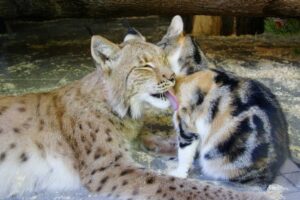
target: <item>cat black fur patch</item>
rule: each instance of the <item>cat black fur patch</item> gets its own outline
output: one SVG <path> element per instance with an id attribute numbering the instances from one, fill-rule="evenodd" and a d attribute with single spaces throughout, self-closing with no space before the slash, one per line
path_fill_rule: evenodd
<path id="1" fill-rule="evenodd" d="M 231 116 L 237 116 L 243 112 L 249 109 L 250 105 L 249 106 L 246 102 L 245 104 L 243 103 L 242 102 L 240 98 L 241 97 L 233 97 L 232 104 L 231 104 L 234 109 L 233 110 L 231 114 L 233 115 Z"/>
<path id="2" fill-rule="evenodd" d="M 186 74 L 189 75 L 193 74 L 195 72 L 195 68 L 190 66 L 191 67 L 187 67 Z"/>
<path id="3" fill-rule="evenodd" d="M 180 148 L 183 148 L 190 145 L 191 143 L 184 142 L 180 142 L 179 145 Z"/>
<path id="4" fill-rule="evenodd" d="M 198 139 L 198 135 L 194 133 L 190 133 L 184 132 L 186 131 L 182 128 L 182 124 L 180 121 L 179 125 L 180 137 L 186 141 L 191 141 L 195 139 Z"/>
<path id="5" fill-rule="evenodd" d="M 198 89 L 196 93 L 197 97 L 196 106 L 200 105 L 200 103 L 201 105 L 204 99 L 204 95 L 200 89 Z"/>
<path id="6" fill-rule="evenodd" d="M 205 96 L 203 92 L 199 89 L 197 89 L 194 94 L 193 97 L 193 99 L 191 103 L 190 102 L 191 108 L 193 110 L 198 106 L 202 104 Z"/>
<path id="7" fill-rule="evenodd" d="M 216 150 L 213 150 L 213 152 L 208 152 L 205 156 L 206 159 L 214 159 L 222 156 L 227 155 L 229 160 L 232 161 L 236 160 L 237 158 L 245 152 L 246 148 L 245 146 L 246 142 L 252 131 L 252 129 L 249 124 L 249 119 L 247 118 L 242 121 L 241 121 L 239 125 L 236 129 L 231 135 L 228 139 L 218 145 L 217 144 Z M 217 153 L 214 152 L 217 150 Z"/>
<path id="8" fill-rule="evenodd" d="M 132 114 L 131 107 L 130 105 L 127 111 L 127 112 L 130 118 L 132 118 Z"/>
<path id="9" fill-rule="evenodd" d="M 258 136 L 263 135 L 265 133 L 263 121 L 257 116 L 255 114 L 253 117 L 253 122 L 256 127 L 256 129 Z"/>
<path id="10" fill-rule="evenodd" d="M 255 148 L 251 153 L 251 158 L 252 162 L 255 162 L 259 160 L 259 159 L 266 158 L 268 157 L 268 153 L 269 145 L 268 143 L 262 143 L 255 147 Z"/>
<path id="11" fill-rule="evenodd" d="M 179 126 L 178 124 L 180 134 L 179 139 L 179 147 L 182 148 L 183 148 L 189 145 L 195 140 L 199 139 L 199 136 L 195 133 L 191 133 L 187 132 L 183 129 L 181 119 L 177 120 L 179 121 Z"/>
<path id="12" fill-rule="evenodd" d="M 179 126 L 178 124 L 180 136 L 181 137 L 184 139 L 188 139 L 188 137 L 186 137 L 184 131 L 182 127 L 182 123 L 180 119 L 179 120 Z"/>
<path id="13" fill-rule="evenodd" d="M 220 70 L 214 69 L 210 69 L 216 73 L 216 75 L 214 79 L 217 84 L 220 84 L 225 86 L 229 86 L 230 90 L 233 91 L 238 85 L 239 81 L 235 78 L 230 76 L 224 72 Z"/>
<path id="14" fill-rule="evenodd" d="M 201 64 L 202 59 L 201 56 L 201 55 L 198 49 L 199 45 L 197 43 L 194 39 L 195 38 L 191 38 L 191 39 L 193 46 L 193 57 L 195 61 L 197 64 Z"/>
<path id="15" fill-rule="evenodd" d="M 214 119 L 219 109 L 219 107 L 218 109 L 221 97 L 218 97 L 218 98 L 214 100 L 211 102 L 211 106 L 210 110 L 211 110 L 210 122 L 212 122 Z"/>
<path id="16" fill-rule="evenodd" d="M 199 139 L 199 136 L 195 133 L 185 133 L 187 139 L 181 138 L 179 138 L 179 147 L 182 148 L 183 148 L 190 145 L 192 142 Z"/>

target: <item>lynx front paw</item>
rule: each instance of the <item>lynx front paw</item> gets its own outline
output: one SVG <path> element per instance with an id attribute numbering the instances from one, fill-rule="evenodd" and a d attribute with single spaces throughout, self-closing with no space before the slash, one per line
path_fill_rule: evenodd
<path id="1" fill-rule="evenodd" d="M 149 151 L 155 152 L 157 154 L 172 156 L 175 156 L 177 151 L 177 139 L 176 135 L 169 138 L 164 137 L 162 136 L 150 134 L 146 135 L 144 135 L 140 136 L 142 146 L 148 150 Z"/>
<path id="2" fill-rule="evenodd" d="M 178 169 L 174 169 L 168 172 L 168 175 L 180 178 L 187 178 L 188 174 L 188 172 L 183 170 L 181 170 L 177 168 Z"/>

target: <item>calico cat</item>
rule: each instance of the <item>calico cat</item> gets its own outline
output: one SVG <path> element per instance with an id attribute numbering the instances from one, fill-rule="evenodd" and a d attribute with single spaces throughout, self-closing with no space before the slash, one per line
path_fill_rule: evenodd
<path id="1" fill-rule="evenodd" d="M 173 18 L 169 27 L 168 28 L 167 32 L 163 37 L 160 42 L 156 44 L 165 50 L 164 51 L 167 55 L 168 60 L 174 73 L 178 76 L 190 74 L 200 70 L 208 68 L 208 62 L 204 54 L 201 50 L 199 46 L 192 36 L 184 33 L 184 26 L 182 18 L 178 15 Z"/>
<path id="2" fill-rule="evenodd" d="M 265 186 L 272 182 L 278 170 L 284 161 L 288 154 L 288 134 L 287 124 L 281 108 L 276 98 L 269 89 L 261 83 L 257 81 L 237 76 L 225 71 L 216 69 L 206 69 L 185 77 L 177 78 L 174 90 L 179 102 L 179 109 L 174 113 L 173 120 L 176 129 L 178 133 L 179 148 L 178 149 L 178 157 L 179 161 L 177 169 L 170 172 L 171 175 L 178 177 L 186 177 L 194 159 L 196 152 L 199 151 L 199 161 L 203 174 L 217 180 L 227 180 L 235 182 L 252 184 Z"/>

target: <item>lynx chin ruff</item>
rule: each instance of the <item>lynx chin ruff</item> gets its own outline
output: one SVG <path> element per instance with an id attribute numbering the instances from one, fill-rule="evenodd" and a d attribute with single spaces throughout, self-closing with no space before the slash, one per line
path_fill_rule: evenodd
<path id="1" fill-rule="evenodd" d="M 117 199 L 133 199 L 137 200 L 154 199 L 174 200 L 211 199 L 270 199 L 263 193 L 238 192 L 221 187 L 195 181 L 191 181 L 167 176 L 153 172 L 134 163 L 130 156 L 126 134 L 134 130 L 128 130 L 124 121 L 129 116 L 137 118 L 142 114 L 143 104 L 147 103 L 153 106 L 163 109 L 169 107 L 169 101 L 160 97 L 168 91 L 174 84 L 174 75 L 168 67 L 168 63 L 164 56 L 163 50 L 156 46 L 146 42 L 138 35 L 133 34 L 125 39 L 124 43 L 117 45 L 99 36 L 93 36 L 91 46 L 92 55 L 97 67 L 96 71 L 88 75 L 81 80 L 56 90 L 47 93 L 31 94 L 20 96 L 0 97 L 0 198 L 22 194 L 27 192 L 47 190 L 54 191 L 79 188 L 83 184 L 89 191 Z"/>

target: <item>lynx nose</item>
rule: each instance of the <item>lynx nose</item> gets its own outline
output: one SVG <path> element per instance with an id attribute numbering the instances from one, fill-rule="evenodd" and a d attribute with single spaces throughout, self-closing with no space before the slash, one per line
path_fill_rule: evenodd
<path id="1" fill-rule="evenodd" d="M 174 72 L 168 80 L 175 84 L 175 74 Z"/>
<path id="2" fill-rule="evenodd" d="M 165 79 L 166 79 L 174 84 L 175 82 L 175 73 L 173 73 L 168 77 L 164 74 L 161 76 Z"/>

